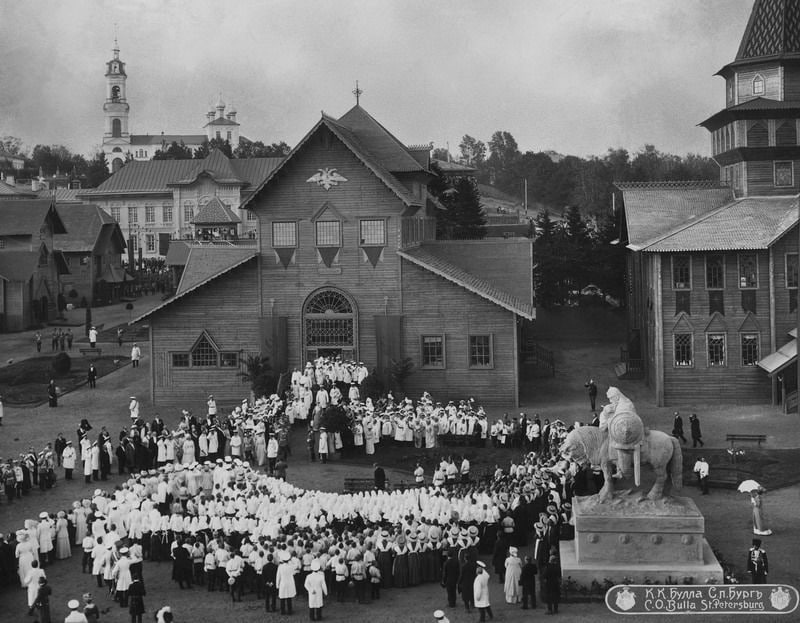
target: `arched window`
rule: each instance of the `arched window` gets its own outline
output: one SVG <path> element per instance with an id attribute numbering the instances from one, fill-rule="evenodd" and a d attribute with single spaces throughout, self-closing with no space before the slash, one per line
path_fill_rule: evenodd
<path id="1" fill-rule="evenodd" d="M 123 160 L 119 158 L 115 158 L 112 162 L 112 172 L 116 173 L 118 171 L 122 168 L 123 164 Z"/>
<path id="2" fill-rule="evenodd" d="M 341 356 L 347 359 L 354 359 L 357 342 L 357 316 L 354 304 L 344 293 L 333 289 L 324 289 L 313 294 L 308 298 L 303 308 L 304 343 L 308 360 L 312 360 L 319 356 Z"/>
<path id="3" fill-rule="evenodd" d="M 764 79 L 759 73 L 753 78 L 752 85 L 752 91 L 753 95 L 759 96 L 765 94 L 765 84 Z"/>
<path id="4" fill-rule="evenodd" d="M 769 144 L 769 138 L 767 126 L 759 122 L 755 122 L 747 131 L 747 147 L 767 147 Z"/>
<path id="5" fill-rule="evenodd" d="M 112 137 L 121 137 L 122 131 L 122 127 L 121 120 L 117 118 L 112 120 Z"/>
<path id="6" fill-rule="evenodd" d="M 788 121 L 785 121 L 778 126 L 776 130 L 776 145 L 781 146 L 792 146 L 797 145 L 797 136 L 796 125 L 793 119 Z"/>
<path id="7" fill-rule="evenodd" d="M 118 85 L 114 85 L 111 89 L 111 97 L 112 101 L 118 101 L 120 97 L 120 88 Z"/>

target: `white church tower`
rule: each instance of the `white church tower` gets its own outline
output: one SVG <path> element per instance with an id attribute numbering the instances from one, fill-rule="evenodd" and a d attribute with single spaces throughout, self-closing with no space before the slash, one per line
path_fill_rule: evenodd
<path id="1" fill-rule="evenodd" d="M 106 79 L 106 95 L 103 107 L 104 113 L 104 131 L 102 148 L 111 172 L 116 172 L 123 166 L 126 156 L 130 151 L 131 139 L 129 132 L 129 107 L 126 96 L 126 79 L 125 64 L 119 59 L 119 47 L 115 37 L 112 60 L 108 61 L 105 75 Z"/>

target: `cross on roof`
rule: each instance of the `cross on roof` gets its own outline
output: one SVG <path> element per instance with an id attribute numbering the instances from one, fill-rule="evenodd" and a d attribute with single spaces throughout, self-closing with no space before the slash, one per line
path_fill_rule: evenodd
<path id="1" fill-rule="evenodd" d="M 358 79 L 356 82 L 356 87 L 352 92 L 356 97 L 356 102 L 358 106 L 359 104 L 360 95 L 363 94 L 363 89 L 362 91 L 359 87 Z"/>

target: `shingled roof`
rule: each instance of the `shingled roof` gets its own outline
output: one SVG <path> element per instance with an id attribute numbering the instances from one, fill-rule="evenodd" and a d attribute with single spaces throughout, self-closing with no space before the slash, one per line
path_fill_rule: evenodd
<path id="1" fill-rule="evenodd" d="M 398 252 L 401 257 L 491 302 L 530 320 L 535 319 L 535 308 L 533 304 L 531 241 L 520 239 L 499 240 L 465 241 L 442 241 L 425 244 Z"/>
<path id="2" fill-rule="evenodd" d="M 50 198 L 48 199 L 32 199 L 6 200 L 0 201 L 0 232 L 4 235 L 38 235 L 42 226 L 46 221 L 50 220 L 54 235 L 66 233 L 65 225 L 55 209 L 55 202 Z"/>
<path id="3" fill-rule="evenodd" d="M 765 117 L 764 113 L 773 113 L 776 119 L 791 114 L 800 113 L 800 104 L 796 100 L 788 101 L 780 101 L 761 97 L 757 97 L 719 111 L 707 119 L 697 124 L 713 132 L 728 123 L 735 120 L 760 119 Z"/>
<path id="4" fill-rule="evenodd" d="M 647 243 L 732 201 L 733 194 L 730 188 L 711 181 L 705 182 L 619 183 L 615 184 L 623 192 L 629 247 L 633 250 L 639 250 Z"/>
<path id="5" fill-rule="evenodd" d="M 123 235 L 117 223 L 103 210 L 99 206 L 92 204 L 70 204 L 63 206 L 57 205 L 57 211 L 66 228 L 66 233 L 56 235 L 54 239 L 55 248 L 64 252 L 93 252 L 97 247 L 99 242 L 109 235 L 117 243 L 118 253 L 122 253 L 126 247 Z"/>
<path id="6" fill-rule="evenodd" d="M 40 251 L 3 251 L 0 255 L 0 278 L 9 281 L 28 281 L 37 270 L 40 255 Z"/>
<path id="7" fill-rule="evenodd" d="M 795 0 L 756 0 L 734 61 L 717 72 L 724 75 L 731 67 L 769 60 L 800 59 L 800 4 Z"/>
<path id="8" fill-rule="evenodd" d="M 798 202 L 796 196 L 782 197 L 748 197 L 734 201 L 700 217 L 654 240 L 643 244 L 641 250 L 648 252 L 667 252 L 745 250 L 767 249 L 798 222 Z"/>
<path id="9" fill-rule="evenodd" d="M 195 224 L 209 224 L 240 223 L 241 219 L 217 197 L 213 197 L 206 205 L 201 208 L 197 215 L 190 221 Z"/>

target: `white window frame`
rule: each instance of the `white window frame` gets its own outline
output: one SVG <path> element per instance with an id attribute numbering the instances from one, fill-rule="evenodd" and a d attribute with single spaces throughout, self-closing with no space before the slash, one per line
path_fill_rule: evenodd
<path id="1" fill-rule="evenodd" d="M 691 254 L 682 253 L 678 254 L 673 254 L 671 257 L 671 274 L 670 276 L 672 289 L 677 291 L 692 290 L 692 258 Z M 675 278 L 675 260 L 679 257 L 685 257 L 688 259 L 689 279 L 688 283 L 684 282 L 677 282 Z M 678 283 L 682 284 L 686 283 L 685 287 L 678 287 Z"/>
<path id="2" fill-rule="evenodd" d="M 761 350 L 760 345 L 760 334 L 755 332 L 742 332 L 739 334 L 740 338 L 740 361 L 742 367 L 755 367 L 760 357 Z M 746 363 L 745 360 L 744 338 L 755 338 L 755 346 L 756 350 L 755 357 L 751 363 Z"/>
<path id="3" fill-rule="evenodd" d="M 155 223 L 155 205 L 145 205 L 145 223 L 150 224 Z"/>
<path id="4" fill-rule="evenodd" d="M 493 334 L 489 333 L 476 334 L 478 333 L 468 335 L 468 365 L 470 369 L 494 369 L 494 359 Z M 473 338 L 488 338 L 488 363 L 484 364 L 473 362 Z"/>
<path id="5" fill-rule="evenodd" d="M 137 206 L 128 206 L 128 224 L 138 224 L 138 210 Z"/>
<path id="6" fill-rule="evenodd" d="M 118 223 L 120 222 L 121 212 L 121 208 L 118 206 L 111 206 L 110 209 L 111 218 L 116 222 Z"/>
<path id="7" fill-rule="evenodd" d="M 378 219 L 361 219 L 359 222 L 359 236 L 360 246 L 386 246 L 387 234 L 387 230 L 386 219 L 376 218 Z M 367 241 L 364 236 L 364 228 L 366 224 L 368 226 L 380 223 L 381 229 L 381 241 Z"/>
<path id="8" fill-rule="evenodd" d="M 773 183 L 776 188 L 789 188 L 794 187 L 794 162 L 790 160 L 780 160 L 776 161 L 773 161 Z M 791 184 L 778 184 L 777 175 L 777 169 L 778 165 L 786 165 L 787 163 L 790 167 L 791 173 Z"/>
<path id="9" fill-rule="evenodd" d="M 707 366 L 710 368 L 717 368 L 726 367 L 728 359 L 727 337 L 727 333 L 711 332 L 705 333 L 706 348 Z M 719 363 L 712 362 L 710 354 L 710 339 L 722 337 L 722 361 Z"/>
<path id="10" fill-rule="evenodd" d="M 751 87 L 752 85 L 752 94 L 757 96 L 761 96 L 765 94 L 766 86 L 764 77 L 760 74 L 756 74 L 752 80 Z"/>
<path id="11" fill-rule="evenodd" d="M 273 248 L 297 248 L 298 244 L 298 227 L 296 221 L 273 221 L 271 225 L 272 241 Z M 293 239 L 293 242 L 280 242 L 279 239 L 284 234 L 278 230 L 286 227 L 286 232 L 291 231 Z M 288 229 L 290 225 L 292 229 Z"/>
<path id="12" fill-rule="evenodd" d="M 759 261 L 758 254 L 754 252 L 744 252 L 737 254 L 737 277 L 738 285 L 740 290 L 757 290 L 759 286 Z M 752 255 L 756 259 L 755 272 L 755 285 L 742 285 L 741 260 L 743 255 Z"/>
<path id="13" fill-rule="evenodd" d="M 439 334 L 431 333 L 431 334 L 420 335 L 420 367 L 423 369 L 445 369 L 447 360 L 446 351 L 446 343 L 445 334 Z M 441 363 L 426 363 L 426 339 L 438 339 L 441 346 Z"/>
<path id="14" fill-rule="evenodd" d="M 673 333 L 673 367 L 681 369 L 694 368 L 695 366 L 696 355 L 694 343 L 694 333 L 684 331 Z M 678 360 L 678 350 L 676 340 L 679 336 L 689 336 L 689 340 L 691 349 L 690 358 L 687 363 L 683 363 Z"/>
<path id="15" fill-rule="evenodd" d="M 706 290 L 725 290 L 725 284 L 726 260 L 724 253 L 711 253 L 705 255 L 704 259 L 705 271 L 705 286 Z M 722 284 L 719 286 L 709 286 L 708 279 L 708 261 L 709 257 L 720 257 L 722 260 Z"/>
<path id="16" fill-rule="evenodd" d="M 156 250 L 155 234 L 145 234 L 145 242 L 146 240 L 145 251 L 148 253 L 154 253 Z"/>
<path id="17" fill-rule="evenodd" d="M 173 221 L 173 204 L 163 204 L 162 207 L 162 223 L 167 224 L 171 224 Z"/>
<path id="18" fill-rule="evenodd" d="M 342 247 L 342 223 L 338 220 L 317 220 L 315 223 L 315 239 L 316 247 Z M 320 242 L 320 233 L 325 234 L 328 232 L 320 231 L 320 227 L 331 226 L 335 224 L 337 232 L 337 241 L 334 243 L 330 243 L 324 240 L 322 244 Z"/>
<path id="19" fill-rule="evenodd" d="M 785 288 L 788 290 L 796 290 L 800 284 L 800 256 L 795 252 L 787 252 L 784 257 L 784 276 Z M 798 283 L 794 285 L 790 285 L 789 280 L 789 260 L 790 256 L 795 258 L 798 264 L 797 271 L 797 275 Z"/>

